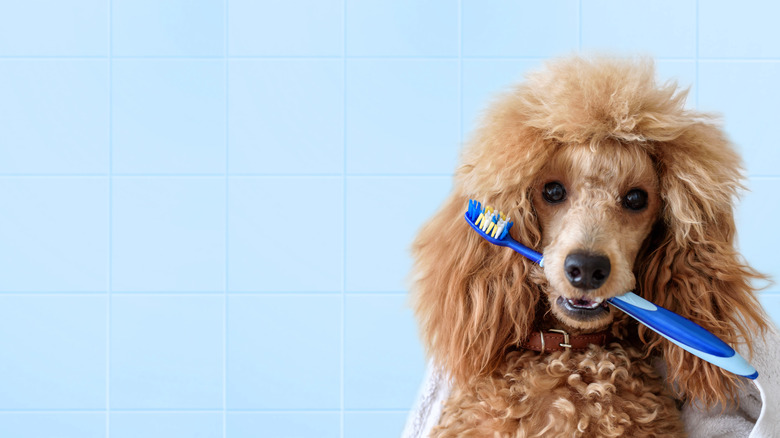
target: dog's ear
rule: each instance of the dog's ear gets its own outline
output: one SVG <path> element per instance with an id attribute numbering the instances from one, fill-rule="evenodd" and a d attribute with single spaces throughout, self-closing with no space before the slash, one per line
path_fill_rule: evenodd
<path id="1" fill-rule="evenodd" d="M 533 325 L 540 292 L 536 282 L 527 281 L 527 275 L 542 273 L 540 268 L 508 248 L 494 246 L 482 238 L 466 222 L 464 217 L 469 197 L 508 213 L 514 223 L 509 233 L 517 240 L 530 247 L 538 247 L 541 241 L 541 233 L 532 204 L 529 191 L 534 179 L 547 160 L 552 148 L 541 139 L 540 134 L 523 124 L 525 103 L 518 101 L 521 92 L 508 94 L 491 106 L 462 156 L 462 164 L 456 172 L 453 193 L 428 223 L 421 229 L 412 247 L 415 264 L 413 270 L 413 303 L 423 339 L 429 354 L 452 377 L 462 382 L 494 371 L 508 348 L 524 340 Z"/>
<path id="2" fill-rule="evenodd" d="M 638 285 L 646 298 L 695 322 L 733 346 L 745 341 L 752 351 L 751 338 L 767 327 L 766 316 L 757 299 L 752 280 L 764 277 L 747 265 L 734 248 L 735 227 L 733 210 L 738 190 L 742 188 L 740 161 L 726 137 L 716 125 L 698 122 L 686 127 L 680 136 L 666 143 L 658 144 L 656 160 L 660 177 L 663 206 L 662 216 L 637 259 Z M 737 385 L 744 380 L 696 357 L 640 326 L 639 335 L 648 341 L 649 347 L 663 353 L 669 378 L 683 397 L 700 401 L 706 406 L 733 401 Z"/>
<path id="3" fill-rule="evenodd" d="M 526 278 L 533 264 L 509 249 L 492 245 L 480 236 L 466 223 L 464 216 L 468 199 L 464 195 L 452 194 L 443 206 L 420 231 L 413 245 L 413 253 L 415 257 L 413 295 L 415 311 L 427 349 L 437 363 L 447 371 L 450 376 L 463 383 L 474 377 L 485 375 L 494 371 L 506 349 L 522 341 L 532 326 L 539 292 Z M 521 239 L 516 233 L 525 226 L 514 218 L 516 224 L 510 231 L 516 238 Z"/>

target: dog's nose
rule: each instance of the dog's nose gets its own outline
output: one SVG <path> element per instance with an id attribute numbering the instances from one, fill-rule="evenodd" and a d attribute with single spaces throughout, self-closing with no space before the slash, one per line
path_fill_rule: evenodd
<path id="1" fill-rule="evenodd" d="M 611 266 L 610 261 L 606 256 L 584 252 L 575 252 L 567 256 L 564 263 L 564 268 L 566 276 L 572 286 L 582 289 L 596 289 L 603 285 L 610 273 Z"/>

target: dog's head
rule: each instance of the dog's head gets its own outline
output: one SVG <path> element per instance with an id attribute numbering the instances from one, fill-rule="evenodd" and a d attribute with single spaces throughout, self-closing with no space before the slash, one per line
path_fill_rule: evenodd
<path id="1" fill-rule="evenodd" d="M 741 181 L 740 161 L 724 134 L 706 115 L 683 108 L 686 95 L 671 82 L 658 87 L 650 61 L 574 58 L 552 62 L 491 104 L 461 160 L 452 194 L 414 242 L 414 305 L 429 352 L 455 379 L 462 381 L 494 371 L 508 349 L 518 344 L 543 322 L 579 332 L 601 331 L 620 320 L 649 353 L 664 357 L 670 377 L 683 394 L 709 404 L 730 399 L 738 378 L 693 356 L 603 304 L 603 300 L 633 290 L 645 298 L 690 319 L 732 344 L 750 339 L 752 333 L 767 326 L 750 281 L 761 276 L 746 265 L 734 250 L 733 204 Z M 515 224 L 510 233 L 518 241 L 544 253 L 544 269 L 508 249 L 488 244 L 464 222 L 463 215 L 470 197 L 508 212 Z"/>
<path id="2" fill-rule="evenodd" d="M 645 149 L 613 139 L 604 139 L 593 145 L 557 145 L 548 162 L 530 187 L 530 193 L 541 231 L 541 246 L 544 256 L 545 293 L 552 313 L 562 328 L 589 331 L 605 328 L 613 319 L 614 315 L 605 300 L 634 289 L 636 285 L 634 266 L 637 254 L 660 215 L 661 203 L 659 178 L 652 159 Z"/>

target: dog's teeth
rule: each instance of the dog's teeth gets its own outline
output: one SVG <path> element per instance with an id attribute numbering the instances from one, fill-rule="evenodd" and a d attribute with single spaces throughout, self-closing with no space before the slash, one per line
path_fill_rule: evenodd
<path id="1" fill-rule="evenodd" d="M 600 304 L 603 300 L 603 298 L 594 298 L 593 301 L 594 301 L 598 304 Z"/>
<path id="2" fill-rule="evenodd" d="M 584 299 L 567 299 L 567 302 L 573 307 L 583 309 L 594 309 L 600 305 L 599 301 Z"/>

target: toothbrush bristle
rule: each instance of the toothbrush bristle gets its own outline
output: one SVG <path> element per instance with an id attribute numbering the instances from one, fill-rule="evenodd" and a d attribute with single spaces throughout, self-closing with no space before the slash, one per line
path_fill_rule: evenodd
<path id="1" fill-rule="evenodd" d="M 495 239 L 500 240 L 506 237 L 513 223 L 509 217 L 503 212 L 495 209 L 491 206 L 483 204 L 473 199 L 468 203 L 467 217 L 476 227 L 488 236 Z"/>

